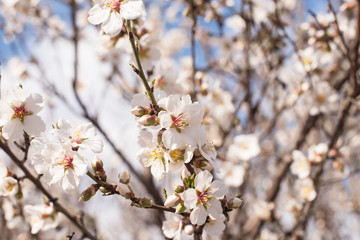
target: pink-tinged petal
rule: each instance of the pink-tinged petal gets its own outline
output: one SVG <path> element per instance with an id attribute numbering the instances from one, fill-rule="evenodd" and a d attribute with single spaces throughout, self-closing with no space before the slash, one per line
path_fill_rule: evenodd
<path id="1" fill-rule="evenodd" d="M 121 31 L 123 25 L 123 21 L 119 13 L 115 12 L 112 12 L 107 20 L 103 22 L 101 28 L 104 32 L 112 37 L 114 37 L 118 35 Z"/>
<path id="2" fill-rule="evenodd" d="M 218 199 L 222 199 L 226 193 L 226 188 L 225 184 L 221 181 L 217 180 L 214 180 L 210 185 L 208 192 L 210 192 L 214 197 Z"/>
<path id="3" fill-rule="evenodd" d="M 89 15 L 88 20 L 91 24 L 96 25 L 97 25 L 104 22 L 108 19 L 110 15 L 110 11 L 112 11 L 108 8 L 102 8 L 98 5 L 96 5 L 89 10 Z"/>
<path id="4" fill-rule="evenodd" d="M 4 125 L 2 129 L 2 134 L 4 138 L 8 140 L 9 138 L 16 140 L 21 139 L 23 136 L 23 128 L 24 130 L 22 123 L 17 119 L 13 119 L 4 124 Z"/>
<path id="5" fill-rule="evenodd" d="M 220 201 L 215 199 L 211 199 L 211 200 L 207 202 L 207 205 L 208 209 L 207 209 L 209 214 L 212 218 L 216 218 L 223 212 Z"/>
<path id="6" fill-rule="evenodd" d="M 184 200 L 184 204 L 188 209 L 192 209 L 196 207 L 197 201 L 198 195 L 197 197 L 196 190 L 192 188 L 188 188 L 182 195 L 182 199 Z"/>
<path id="7" fill-rule="evenodd" d="M 42 111 L 43 105 L 44 107 L 44 102 L 42 97 L 40 94 L 32 93 L 26 98 L 25 103 L 25 110 L 28 111 L 32 112 L 33 114 L 37 114 L 41 109 Z"/>
<path id="8" fill-rule="evenodd" d="M 3 126 L 6 122 L 10 120 L 14 112 L 12 108 L 11 108 L 9 104 L 4 101 L 0 100 L 0 126 Z"/>
<path id="9" fill-rule="evenodd" d="M 26 116 L 24 122 L 24 129 L 28 135 L 29 134 L 31 136 L 39 136 L 41 132 L 44 132 L 46 127 L 44 122 L 43 121 L 39 116 L 35 115 L 29 115 L 31 116 Z"/>
<path id="10" fill-rule="evenodd" d="M 13 107 L 18 107 L 22 105 L 25 100 L 25 94 L 23 89 L 19 87 L 13 87 L 15 88 L 8 89 L 5 96 L 4 95 L 4 100 L 11 105 L 15 106 Z"/>
<path id="11" fill-rule="evenodd" d="M 120 13 L 121 16 L 127 20 L 132 20 L 136 19 L 141 16 L 143 11 L 144 7 L 142 0 L 131 0 L 129 1 L 124 2 L 126 3 L 121 4 Z"/>
<path id="12" fill-rule="evenodd" d="M 194 208 L 190 215 L 190 220 L 192 224 L 203 225 L 205 222 L 207 217 L 207 213 L 203 206 L 201 205 L 199 205 L 195 208 Z"/>
<path id="13" fill-rule="evenodd" d="M 209 171 L 205 170 L 200 172 L 199 172 L 195 178 L 195 187 L 198 191 L 203 192 L 207 191 L 206 190 L 209 186 L 213 178 L 212 174 Z"/>

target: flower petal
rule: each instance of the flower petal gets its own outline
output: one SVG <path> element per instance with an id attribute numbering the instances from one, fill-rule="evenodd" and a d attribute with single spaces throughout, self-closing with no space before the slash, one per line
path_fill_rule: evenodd
<path id="1" fill-rule="evenodd" d="M 110 13 L 110 9 L 102 8 L 98 5 L 96 5 L 89 10 L 89 15 L 88 20 L 91 24 L 96 25 L 97 25 L 104 22 L 109 19 Z"/>
<path id="2" fill-rule="evenodd" d="M 115 12 L 112 12 L 107 20 L 103 22 L 101 28 L 104 32 L 112 37 L 114 37 L 120 33 L 123 25 L 123 21 L 119 13 Z"/>
<path id="3" fill-rule="evenodd" d="M 210 184 L 213 178 L 212 174 L 209 171 L 205 170 L 200 172 L 199 172 L 197 176 L 195 178 L 195 188 L 199 191 L 204 193 Z"/>
<path id="4" fill-rule="evenodd" d="M 127 20 L 133 20 L 141 16 L 143 11 L 144 7 L 142 0 L 129 0 L 131 1 L 127 1 L 121 5 L 120 11 L 120 15 Z"/>

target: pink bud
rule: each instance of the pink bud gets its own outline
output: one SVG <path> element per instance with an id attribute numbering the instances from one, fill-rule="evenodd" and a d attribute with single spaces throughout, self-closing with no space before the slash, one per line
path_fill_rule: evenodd
<path id="1" fill-rule="evenodd" d="M 124 171 L 118 175 L 120 183 L 127 184 L 130 182 L 130 175 L 128 171 L 126 170 Z"/>
<path id="2" fill-rule="evenodd" d="M 164 204 L 164 206 L 168 207 L 172 207 L 176 205 L 180 202 L 180 199 L 178 195 L 176 194 L 172 194 L 170 195 L 169 195 Z"/>
<path id="3" fill-rule="evenodd" d="M 186 225 L 184 228 L 184 232 L 189 235 L 193 234 L 194 232 L 194 226 L 189 224 L 190 225 Z"/>
<path id="4" fill-rule="evenodd" d="M 141 106 L 137 106 L 131 110 L 131 113 L 137 117 L 141 117 L 149 112 L 148 109 L 145 108 Z"/>
<path id="5" fill-rule="evenodd" d="M 144 126 L 153 126 L 158 125 L 159 121 L 158 117 L 155 115 L 145 115 L 141 117 L 137 120 L 138 122 L 139 123 Z"/>

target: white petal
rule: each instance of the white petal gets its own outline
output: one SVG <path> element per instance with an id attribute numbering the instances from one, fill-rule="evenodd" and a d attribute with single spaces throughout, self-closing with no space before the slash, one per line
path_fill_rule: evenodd
<path id="1" fill-rule="evenodd" d="M 46 127 L 45 128 L 45 124 L 43 121 L 39 116 L 35 115 L 29 115 L 31 116 L 26 116 L 24 120 L 24 130 L 31 136 L 39 136 L 41 132 L 44 132 Z"/>
<path id="2" fill-rule="evenodd" d="M 4 101 L 0 100 L 0 126 L 3 126 L 6 122 L 10 120 L 14 112 L 12 108 L 11 108 L 9 104 Z"/>
<path id="3" fill-rule="evenodd" d="M 120 15 L 124 18 L 128 20 L 133 20 L 141 16 L 144 6 L 142 0 L 129 0 L 131 1 L 127 1 L 121 5 L 120 11 Z"/>
<path id="4" fill-rule="evenodd" d="M 21 139 L 23 136 L 23 126 L 19 119 L 13 119 L 9 121 L 3 126 L 2 131 L 3 137 L 8 140 L 9 138 L 16 140 Z"/>
<path id="5" fill-rule="evenodd" d="M 42 97 L 40 94 L 32 93 L 26 98 L 25 103 L 25 110 L 28 111 L 32 112 L 34 114 L 38 113 L 43 107 L 44 106 L 44 102 Z"/>
<path id="6" fill-rule="evenodd" d="M 161 160 L 157 160 L 159 161 L 154 161 L 151 167 L 151 172 L 154 177 L 157 181 L 161 181 L 164 178 L 165 174 L 165 167 Z"/>
<path id="7" fill-rule="evenodd" d="M 213 199 L 208 202 L 208 213 L 212 216 L 210 217 L 216 218 L 223 212 L 220 201 L 215 199 Z"/>
<path id="8" fill-rule="evenodd" d="M 8 89 L 5 96 L 4 95 L 4 100 L 11 105 L 18 107 L 22 105 L 22 104 L 25 100 L 25 94 L 23 89 L 19 87 L 13 87 L 15 88 Z"/>
<path id="9" fill-rule="evenodd" d="M 226 192 L 226 188 L 225 184 L 222 181 L 216 180 L 211 183 L 208 191 L 211 192 L 214 197 L 218 199 L 222 199 L 224 196 Z"/>
<path id="10" fill-rule="evenodd" d="M 107 20 L 103 22 L 101 28 L 104 32 L 112 37 L 114 37 L 120 33 L 123 25 L 123 20 L 122 20 L 120 15 L 116 12 L 112 12 Z"/>
<path id="11" fill-rule="evenodd" d="M 160 120 L 160 126 L 163 128 L 169 129 L 171 127 L 172 123 L 172 119 L 169 113 L 165 111 L 161 111 L 158 115 Z"/>
<path id="12" fill-rule="evenodd" d="M 196 207 L 197 201 L 197 197 L 196 190 L 192 188 L 188 188 L 182 195 L 182 199 L 184 200 L 184 204 L 188 209 L 192 209 Z"/>
<path id="13" fill-rule="evenodd" d="M 198 191 L 203 192 L 207 189 L 211 182 L 213 178 L 212 174 L 208 171 L 206 170 L 199 172 L 195 178 L 195 187 Z"/>
<path id="14" fill-rule="evenodd" d="M 195 208 L 194 208 L 190 215 L 190 220 L 192 224 L 203 225 L 205 222 L 207 217 L 207 213 L 202 205 L 199 205 Z"/>
<path id="15" fill-rule="evenodd" d="M 92 24 L 97 25 L 104 22 L 108 19 L 110 15 L 110 11 L 112 11 L 108 8 L 102 8 L 98 5 L 96 5 L 89 10 L 89 14 L 88 21 Z"/>

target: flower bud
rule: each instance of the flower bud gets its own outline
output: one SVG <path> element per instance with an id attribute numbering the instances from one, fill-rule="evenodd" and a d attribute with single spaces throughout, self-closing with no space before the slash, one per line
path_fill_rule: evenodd
<path id="1" fill-rule="evenodd" d="M 226 203 L 226 207 L 229 209 L 234 209 L 238 208 L 242 205 L 243 201 L 242 199 L 236 197 L 231 199 Z"/>
<path id="2" fill-rule="evenodd" d="M 168 207 L 172 207 L 176 205 L 180 202 L 181 198 L 176 194 L 173 194 L 169 195 L 164 204 L 164 206 Z"/>
<path id="3" fill-rule="evenodd" d="M 94 172 L 98 171 L 98 169 L 103 169 L 103 163 L 101 159 L 96 156 L 95 156 L 91 164 L 92 168 Z"/>
<path id="4" fill-rule="evenodd" d="M 177 187 L 173 190 L 177 193 L 181 193 L 185 191 L 183 190 L 185 190 L 183 186 L 177 185 L 179 186 L 175 186 Z"/>
<path id="5" fill-rule="evenodd" d="M 101 179 L 102 181 L 106 182 L 107 177 L 105 171 L 103 167 L 103 162 L 96 156 L 95 156 L 92 163 L 91 164 L 92 168 L 94 171 L 95 175 Z"/>
<path id="6" fill-rule="evenodd" d="M 186 208 L 183 203 L 179 203 L 176 208 L 176 212 L 174 213 L 181 213 L 185 211 L 186 209 Z"/>
<path id="7" fill-rule="evenodd" d="M 79 202 L 87 201 L 91 199 L 96 193 L 99 188 L 100 187 L 96 184 L 92 184 L 91 186 L 86 189 L 86 190 L 81 193 L 79 200 Z"/>
<path id="8" fill-rule="evenodd" d="M 139 123 L 144 126 L 153 126 L 158 125 L 159 121 L 158 117 L 155 115 L 145 115 L 141 117 L 137 120 L 138 122 Z"/>
<path id="9" fill-rule="evenodd" d="M 124 171 L 118 175 L 120 183 L 127 184 L 129 184 L 130 180 L 130 175 L 128 171 L 126 170 Z"/>
<path id="10" fill-rule="evenodd" d="M 186 225 L 184 228 L 184 232 L 189 235 L 193 234 L 194 232 L 194 226 L 190 224 Z"/>
<path id="11" fill-rule="evenodd" d="M 131 113 L 137 117 L 141 117 L 144 116 L 144 115 L 149 113 L 148 109 L 145 108 L 141 106 L 137 106 L 131 110 Z"/>

